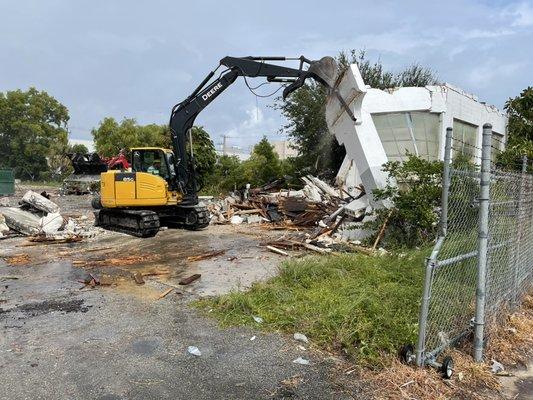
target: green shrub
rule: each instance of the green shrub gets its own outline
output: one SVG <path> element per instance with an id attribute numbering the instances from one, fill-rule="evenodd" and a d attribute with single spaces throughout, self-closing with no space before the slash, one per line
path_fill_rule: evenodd
<path id="1" fill-rule="evenodd" d="M 408 153 L 406 162 L 391 161 L 384 164 L 383 169 L 388 175 L 387 186 L 382 189 L 373 190 L 374 198 L 390 202 L 392 207 L 388 209 L 382 209 L 376 210 L 374 220 L 364 224 L 364 228 L 376 231 L 368 241 L 373 241 L 387 219 L 385 232 L 382 241 L 382 245 L 394 248 L 420 246 L 434 239 L 436 235 L 439 216 L 438 212 L 440 204 L 443 162 L 437 161 L 429 161 Z"/>

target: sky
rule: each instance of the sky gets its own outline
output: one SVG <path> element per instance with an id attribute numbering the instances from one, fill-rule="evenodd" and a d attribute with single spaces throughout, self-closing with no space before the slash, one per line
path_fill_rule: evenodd
<path id="1" fill-rule="evenodd" d="M 372 60 L 380 59 L 386 68 L 397 71 L 415 61 L 434 70 L 442 82 L 448 82 L 478 96 L 482 100 L 501 108 L 506 100 L 533 83 L 533 0 L 509 1 L 397 1 L 374 1 L 338 0 L 328 2 L 311 0 L 254 2 L 250 1 L 152 1 L 0 0 L 0 92 L 32 87 L 48 92 L 68 108 L 70 137 L 72 141 L 92 141 L 91 131 L 105 116 L 135 118 L 140 124 L 167 124 L 172 106 L 187 97 L 224 56 L 272 55 L 295 56 L 303 55 L 311 59 L 337 55 L 341 50 L 364 49 Z M 228 144 L 247 150 L 265 134 L 271 141 L 285 138 L 279 131 L 285 122 L 279 111 L 272 109 L 273 98 L 256 98 L 241 81 L 237 81 L 199 115 L 196 122 L 209 132 L 215 144 L 221 144 L 223 134 L 228 136 Z M 257 92 L 267 95 L 278 88 L 274 84 L 261 87 Z"/>

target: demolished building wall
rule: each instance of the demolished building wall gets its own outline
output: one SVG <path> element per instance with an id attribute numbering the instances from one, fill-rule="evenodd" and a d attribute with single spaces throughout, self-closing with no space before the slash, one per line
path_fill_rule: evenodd
<path id="1" fill-rule="evenodd" d="M 471 158 L 472 162 L 479 162 L 482 125 L 487 122 L 493 125 L 495 147 L 502 149 L 506 139 L 507 117 L 495 107 L 481 102 L 475 97 L 449 84 L 420 87 L 406 87 L 387 90 L 374 89 L 365 85 L 357 65 L 352 65 L 338 81 L 337 90 L 356 118 L 355 123 L 350 117 L 336 95 L 330 95 L 326 108 L 326 118 L 330 132 L 335 135 L 339 143 L 345 145 L 347 155 L 337 175 L 337 183 L 343 185 L 350 194 L 359 183 L 364 186 L 368 195 L 368 201 L 374 207 L 379 206 L 372 197 L 372 189 L 385 187 L 387 176 L 381 169 L 385 162 L 394 160 L 403 161 L 406 157 L 406 151 L 429 160 L 443 159 L 446 127 L 453 127 L 458 151 Z"/>

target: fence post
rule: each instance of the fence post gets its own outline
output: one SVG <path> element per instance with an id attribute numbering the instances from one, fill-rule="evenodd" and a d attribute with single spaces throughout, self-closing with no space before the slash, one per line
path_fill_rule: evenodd
<path id="1" fill-rule="evenodd" d="M 511 307 L 514 308 L 518 305 L 519 293 L 519 269 L 521 265 L 521 260 L 520 256 L 522 236 L 522 218 L 521 214 L 522 206 L 522 202 L 524 194 L 524 186 L 527 170 L 528 157 L 525 154 L 522 158 L 522 164 L 520 184 L 517 206 L 517 220 L 516 245 L 512 252 L 514 278 L 513 279 L 513 291 L 511 299 Z"/>
<path id="2" fill-rule="evenodd" d="M 482 148 L 479 205 L 478 234 L 478 253 L 477 272 L 476 295 L 476 313 L 474 323 L 475 327 L 474 338 L 474 358 L 476 362 L 481 362 L 483 357 L 484 337 L 485 310 L 486 292 L 486 282 L 488 254 L 488 238 L 490 187 L 491 146 L 492 124 L 483 124 Z"/>
<path id="3" fill-rule="evenodd" d="M 424 361 L 425 346 L 427 326 L 427 321 L 429 310 L 429 304 L 431 296 L 432 275 L 437 262 L 437 257 L 447 232 L 448 216 L 448 200 L 450 184 L 450 175 L 451 151 L 453 134 L 452 127 L 447 127 L 446 132 L 442 184 L 441 213 L 437 242 L 430 257 L 426 261 L 425 277 L 424 282 L 423 295 L 419 318 L 419 326 L 417 346 L 415 351 L 416 355 L 416 364 L 423 367 Z"/>

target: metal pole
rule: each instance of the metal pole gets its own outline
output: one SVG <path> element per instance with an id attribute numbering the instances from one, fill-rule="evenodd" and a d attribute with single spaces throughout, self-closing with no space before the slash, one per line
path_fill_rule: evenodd
<path id="1" fill-rule="evenodd" d="M 419 326 L 417 347 L 415 351 L 416 355 L 416 363 L 419 367 L 424 365 L 424 357 L 428 314 L 429 312 L 429 305 L 431 297 L 431 290 L 433 271 L 437 264 L 437 258 L 447 232 L 448 218 L 448 204 L 450 181 L 451 148 L 452 146 L 453 130 L 450 126 L 446 131 L 446 135 L 443 168 L 441 207 L 441 214 L 439 230 L 437 242 L 429 259 L 426 260 L 426 266 L 424 284 L 424 289 L 419 318 Z"/>
<path id="2" fill-rule="evenodd" d="M 517 219 L 516 224 L 517 228 L 516 235 L 516 245 L 514 249 L 512 249 L 512 256 L 514 273 L 513 282 L 513 289 L 511 307 L 514 308 L 518 305 L 519 293 L 519 269 L 522 261 L 520 256 L 522 236 L 522 217 L 521 213 L 522 207 L 522 201 L 527 170 L 528 157 L 525 154 L 522 158 L 522 165 L 520 185 L 517 204 Z"/>
<path id="3" fill-rule="evenodd" d="M 483 124 L 481 168 L 479 203 L 478 236 L 478 252 L 477 275 L 476 298 L 476 313 L 474 323 L 475 328 L 474 339 L 474 358 L 476 362 L 481 362 L 483 357 L 485 313 L 486 289 L 488 235 L 489 215 L 490 187 L 491 146 L 492 128 L 492 124 Z"/>
<path id="4" fill-rule="evenodd" d="M 440 236 L 446 236 L 448 223 L 448 202 L 450 183 L 451 150 L 452 146 L 453 134 L 453 130 L 450 126 L 446 130 L 446 136 L 444 156 L 444 162 L 442 184 L 441 214 L 440 227 Z"/>

